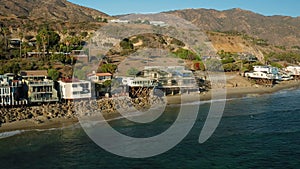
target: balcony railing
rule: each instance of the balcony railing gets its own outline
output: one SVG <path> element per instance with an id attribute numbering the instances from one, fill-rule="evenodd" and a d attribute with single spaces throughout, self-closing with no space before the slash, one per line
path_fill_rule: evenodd
<path id="1" fill-rule="evenodd" d="M 32 82 L 32 81 L 28 83 L 28 85 L 35 86 L 52 86 L 53 84 L 53 82 L 41 81 L 42 82 L 36 81 L 38 82 Z"/>
<path id="2" fill-rule="evenodd" d="M 54 102 L 60 100 L 58 98 L 54 97 L 52 98 L 30 98 L 30 102 Z"/>

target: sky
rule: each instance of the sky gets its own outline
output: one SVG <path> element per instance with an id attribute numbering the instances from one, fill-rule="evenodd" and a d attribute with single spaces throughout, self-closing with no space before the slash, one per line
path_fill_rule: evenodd
<path id="1" fill-rule="evenodd" d="M 71 2 L 84 6 L 96 9 L 107 14 L 111 15 L 115 15 L 137 13 L 155 13 L 165 11 L 175 10 L 179 9 L 196 8 L 201 8 L 221 10 L 225 10 L 235 8 L 239 8 L 252 11 L 258 13 L 268 16 L 277 15 L 283 15 L 295 17 L 300 15 L 300 0 L 104 0 L 68 0 Z"/>

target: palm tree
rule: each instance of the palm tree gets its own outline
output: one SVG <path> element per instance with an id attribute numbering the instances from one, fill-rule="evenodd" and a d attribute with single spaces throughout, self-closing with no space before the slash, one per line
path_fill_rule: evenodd
<path id="1" fill-rule="evenodd" d="M 48 35 L 49 37 L 48 30 L 46 28 L 42 28 L 38 33 L 37 37 L 36 35 L 37 42 L 38 44 L 42 44 L 43 48 L 43 57 L 45 60 L 46 56 L 45 56 L 47 41 L 48 43 Z"/>
<path id="2" fill-rule="evenodd" d="M 8 49 L 8 42 L 7 37 L 9 33 L 10 35 L 10 32 L 8 28 L 6 27 L 0 27 L 0 31 L 1 33 L 4 37 L 5 44 L 4 42 L 5 47 L 5 51 L 9 50 Z"/>
<path id="3" fill-rule="evenodd" d="M 24 35 L 23 32 L 19 32 L 20 44 L 20 59 L 22 56 L 22 43 Z"/>

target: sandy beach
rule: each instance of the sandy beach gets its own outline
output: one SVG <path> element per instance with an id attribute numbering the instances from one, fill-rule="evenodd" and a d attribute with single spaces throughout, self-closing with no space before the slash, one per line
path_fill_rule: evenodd
<path id="1" fill-rule="evenodd" d="M 69 119 L 58 118 L 54 119 L 51 119 L 42 123 L 38 124 L 32 119 L 25 120 L 2 124 L 0 128 L 0 133 L 4 132 L 20 130 L 32 130 L 37 129 L 44 130 L 42 129 L 60 128 L 67 127 L 74 124 L 78 122 L 78 120 L 77 118 Z"/>
<path id="2" fill-rule="evenodd" d="M 183 100 L 186 102 L 199 101 L 205 101 L 217 98 L 223 98 L 225 99 L 247 97 L 255 96 L 265 94 L 269 94 L 280 91 L 280 90 L 297 88 L 300 87 L 299 81 L 292 80 L 294 81 L 285 81 L 281 82 L 273 87 L 264 87 L 256 85 L 239 85 L 239 87 L 228 87 L 220 89 L 216 89 L 212 92 L 211 90 L 209 91 L 198 94 L 187 95 Z M 2 124 L 0 128 L 0 133 L 11 131 L 22 130 L 45 129 L 57 128 L 66 127 L 72 125 L 78 122 L 78 118 L 58 118 L 52 119 L 47 120 L 42 123 L 37 123 L 34 119 L 25 120 Z M 181 100 L 182 96 L 178 95 L 176 96 L 167 96 L 167 104 L 179 104 L 183 101 Z M 109 114 L 104 116 L 108 119 L 114 118 L 118 116 L 118 114 Z M 222 92 L 226 92 L 226 97 L 220 97 Z M 214 97 L 212 99 L 212 93 L 214 93 Z"/>

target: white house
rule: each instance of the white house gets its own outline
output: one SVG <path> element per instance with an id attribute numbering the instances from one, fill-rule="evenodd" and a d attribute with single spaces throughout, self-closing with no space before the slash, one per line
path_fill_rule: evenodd
<path id="1" fill-rule="evenodd" d="M 132 87 L 151 87 L 156 86 L 156 85 L 153 80 L 149 79 L 150 78 L 134 77 L 122 77 L 122 84 L 125 85 Z"/>
<path id="2" fill-rule="evenodd" d="M 88 75 L 88 79 L 93 82 L 96 83 L 100 84 L 108 80 L 112 80 L 112 74 L 110 73 L 97 73 L 93 72 L 93 73 Z"/>
<path id="3" fill-rule="evenodd" d="M 291 75 L 296 76 L 300 76 L 300 66 L 289 66 L 285 68 L 285 72 L 286 71 L 291 73 Z"/>
<path id="4" fill-rule="evenodd" d="M 275 67 L 269 66 L 254 66 L 254 70 L 253 72 L 249 72 L 245 73 L 245 76 L 251 78 L 258 79 L 262 79 L 277 80 L 281 80 L 281 76 L 279 74 L 279 69 Z"/>
<path id="5" fill-rule="evenodd" d="M 91 98 L 92 94 L 91 89 L 91 83 L 90 81 L 71 79 L 63 79 L 65 80 L 58 81 L 60 90 L 60 93 L 61 99 L 69 100 L 78 99 L 86 99 Z"/>
<path id="6" fill-rule="evenodd" d="M 22 92 L 22 88 L 23 84 L 21 80 L 15 80 L 10 78 L 9 74 L 5 74 L 7 75 L 0 75 L 0 106 L 6 106 L 21 105 L 25 105 L 28 103 L 26 99 Z"/>

